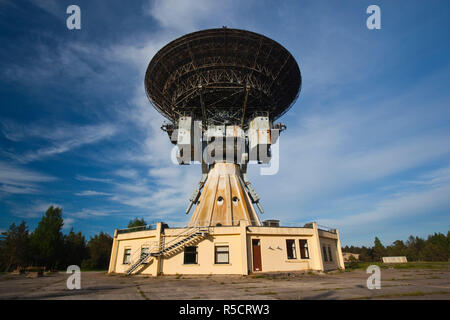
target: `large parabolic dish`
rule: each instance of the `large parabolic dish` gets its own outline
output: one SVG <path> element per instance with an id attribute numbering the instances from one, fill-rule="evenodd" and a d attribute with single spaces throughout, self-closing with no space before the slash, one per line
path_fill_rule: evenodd
<path id="1" fill-rule="evenodd" d="M 272 121 L 284 114 L 294 103 L 301 89 L 301 72 L 294 58 L 285 48 L 275 41 L 262 35 L 248 31 L 235 29 L 220 28 L 200 31 L 185 35 L 167 44 L 153 57 L 147 69 L 145 77 L 145 86 L 148 97 L 157 110 L 174 124 L 181 116 L 189 116 L 209 124 L 238 124 L 246 128 L 248 119 L 255 114 L 265 112 Z"/>

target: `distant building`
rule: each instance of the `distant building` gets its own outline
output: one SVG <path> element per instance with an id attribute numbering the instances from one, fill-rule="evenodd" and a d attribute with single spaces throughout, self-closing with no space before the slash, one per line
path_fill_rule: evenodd
<path id="1" fill-rule="evenodd" d="M 344 262 L 348 262 L 350 261 L 350 257 L 353 256 L 356 260 L 360 260 L 359 259 L 360 254 L 352 253 L 348 253 L 344 252 L 342 253 L 344 261 Z"/>
<path id="2" fill-rule="evenodd" d="M 382 257 L 383 264 L 384 263 L 407 263 L 407 259 L 406 256 L 397 256 L 395 257 Z"/>

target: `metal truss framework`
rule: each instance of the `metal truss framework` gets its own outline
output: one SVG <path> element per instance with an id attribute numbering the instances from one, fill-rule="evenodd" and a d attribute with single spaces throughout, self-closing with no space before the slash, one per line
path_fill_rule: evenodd
<path id="1" fill-rule="evenodd" d="M 147 95 L 158 111 L 175 124 L 180 116 L 188 115 L 202 120 L 204 124 L 236 124 L 246 128 L 250 116 L 257 112 L 266 112 L 273 121 L 285 113 L 296 100 L 301 88 L 301 77 L 300 70 L 294 58 L 286 49 L 276 42 L 262 35 L 242 30 L 223 28 L 205 30 L 188 34 L 169 43 L 156 54 L 148 66 L 145 78 L 145 84 Z"/>

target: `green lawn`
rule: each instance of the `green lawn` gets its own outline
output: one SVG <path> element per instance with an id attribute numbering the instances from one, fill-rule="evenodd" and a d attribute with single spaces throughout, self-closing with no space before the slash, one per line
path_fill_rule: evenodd
<path id="1" fill-rule="evenodd" d="M 380 262 L 359 262 L 351 266 L 346 266 L 346 271 L 356 270 L 357 269 L 367 269 L 371 265 L 376 265 L 382 268 L 386 268 L 403 269 L 445 269 L 449 268 L 450 264 L 449 262 L 413 262 L 394 264 L 387 264 Z"/>

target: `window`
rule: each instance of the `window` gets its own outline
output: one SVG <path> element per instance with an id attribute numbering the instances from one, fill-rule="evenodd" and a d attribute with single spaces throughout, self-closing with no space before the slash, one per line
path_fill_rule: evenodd
<path id="1" fill-rule="evenodd" d="M 325 262 L 328 262 L 328 260 L 326 248 L 327 247 L 323 246 L 323 258 Z"/>
<path id="2" fill-rule="evenodd" d="M 328 247 L 328 251 L 329 261 L 332 262 L 333 261 L 332 256 L 331 249 L 329 245 Z"/>
<path id="3" fill-rule="evenodd" d="M 130 264 L 131 250 L 132 249 L 125 249 L 124 252 L 123 264 Z"/>
<path id="4" fill-rule="evenodd" d="M 195 246 L 186 246 L 184 250 L 184 264 L 197 264 L 197 247 Z"/>
<path id="5" fill-rule="evenodd" d="M 307 240 L 299 240 L 300 250 L 300 254 L 302 259 L 309 259 L 309 253 Z"/>
<path id="6" fill-rule="evenodd" d="M 148 255 L 149 251 L 149 248 L 147 247 L 142 247 L 141 250 L 141 258 L 146 257 L 144 256 Z"/>
<path id="7" fill-rule="evenodd" d="M 295 242 L 294 240 L 286 240 L 287 252 L 287 258 L 290 259 L 296 259 L 296 255 Z"/>
<path id="8" fill-rule="evenodd" d="M 229 246 L 215 246 L 215 264 L 228 264 L 229 262 Z"/>

